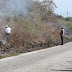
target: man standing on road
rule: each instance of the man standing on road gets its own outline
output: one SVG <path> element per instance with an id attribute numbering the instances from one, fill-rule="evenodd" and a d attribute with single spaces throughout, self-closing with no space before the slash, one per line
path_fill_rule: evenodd
<path id="1" fill-rule="evenodd" d="M 64 33 L 64 28 L 62 26 L 60 33 L 61 41 L 61 45 L 63 45 L 63 41 Z"/>
<path id="2" fill-rule="evenodd" d="M 5 33 L 6 31 L 6 35 L 5 42 L 9 42 L 10 38 L 11 31 L 12 29 L 10 27 L 6 26 Z"/>

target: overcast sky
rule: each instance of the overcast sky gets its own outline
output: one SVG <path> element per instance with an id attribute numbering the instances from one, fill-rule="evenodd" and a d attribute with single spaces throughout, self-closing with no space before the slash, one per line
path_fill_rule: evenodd
<path id="1" fill-rule="evenodd" d="M 67 10 L 68 12 L 68 16 L 72 17 L 72 0 L 53 0 L 56 4 L 57 6 L 57 10 L 56 8 L 55 13 L 61 15 L 65 17 L 67 17 Z M 39 0 L 41 1 L 43 0 Z"/>

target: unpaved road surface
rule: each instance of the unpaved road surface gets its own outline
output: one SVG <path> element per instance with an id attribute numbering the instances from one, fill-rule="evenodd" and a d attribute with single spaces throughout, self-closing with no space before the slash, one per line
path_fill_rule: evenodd
<path id="1" fill-rule="evenodd" d="M 72 42 L 68 43 L 63 45 L 61 45 L 54 47 L 42 50 L 31 52 L 22 54 L 18 56 L 12 57 L 1 59 L 0 60 L 0 72 L 72 72 Z"/>

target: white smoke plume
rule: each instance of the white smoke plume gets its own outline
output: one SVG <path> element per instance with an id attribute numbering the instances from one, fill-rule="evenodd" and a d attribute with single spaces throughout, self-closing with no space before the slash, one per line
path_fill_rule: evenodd
<path id="1" fill-rule="evenodd" d="M 31 4 L 32 0 L 0 0 L 0 15 L 8 15 L 14 13 L 23 13 L 27 11 L 27 7 Z"/>

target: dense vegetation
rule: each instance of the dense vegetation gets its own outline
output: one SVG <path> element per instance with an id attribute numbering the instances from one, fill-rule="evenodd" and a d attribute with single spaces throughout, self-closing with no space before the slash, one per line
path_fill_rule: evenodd
<path id="1" fill-rule="evenodd" d="M 27 3 L 29 3 L 26 8 L 24 6 L 25 11 L 21 10 L 19 11 L 11 10 L 13 11 L 8 14 L 5 14 L 7 15 L 1 17 L 0 20 L 0 27 L 3 39 L 6 37 L 4 37 L 5 27 L 6 25 L 10 26 L 12 29 L 11 38 L 9 43 L 7 44 L 9 45 L 1 45 L 1 49 L 0 50 L 2 53 L 5 52 L 11 54 L 17 53 L 21 53 L 29 51 L 36 50 L 52 46 L 57 45 L 60 43 L 60 39 L 59 34 L 60 27 L 62 27 L 63 26 L 66 30 L 71 29 L 72 25 L 70 27 L 69 22 L 70 21 L 65 21 L 68 19 L 65 19 L 61 16 L 59 16 L 55 14 L 54 15 L 54 11 L 56 7 L 55 2 L 54 4 L 52 0 L 43 0 L 43 2 L 35 1 L 31 1 Z M 69 28 L 66 27 L 68 26 Z M 28 1 L 30 0 L 26 0 Z M 68 38 L 67 40 L 69 40 Z"/>

